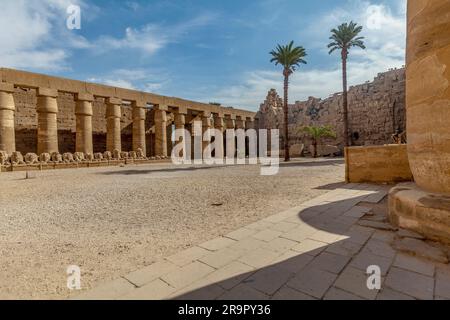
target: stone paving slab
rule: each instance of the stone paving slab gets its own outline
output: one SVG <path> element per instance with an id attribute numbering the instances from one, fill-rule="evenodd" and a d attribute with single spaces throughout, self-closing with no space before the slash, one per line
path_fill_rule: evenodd
<path id="1" fill-rule="evenodd" d="M 373 224 L 358 225 L 358 221 L 370 221 L 371 205 L 379 203 L 387 194 L 390 187 L 366 184 L 347 184 L 293 208 L 263 219 L 219 237 L 182 251 L 75 297 L 81 299 L 227 299 L 235 300 L 248 299 L 274 299 L 297 300 L 319 299 L 346 300 L 371 299 L 450 299 L 450 266 L 440 261 L 427 259 L 422 255 L 417 258 L 406 252 L 395 249 L 392 244 L 402 238 L 420 241 L 416 235 L 408 236 L 409 232 L 378 228 Z M 379 266 L 381 273 L 381 290 L 370 290 L 367 286 L 367 268 L 373 265 Z M 428 248 L 424 241 L 418 247 Z"/>

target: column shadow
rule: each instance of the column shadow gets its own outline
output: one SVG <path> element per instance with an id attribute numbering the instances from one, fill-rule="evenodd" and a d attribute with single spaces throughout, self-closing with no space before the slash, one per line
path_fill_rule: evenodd
<path id="1" fill-rule="evenodd" d="M 376 203 L 385 197 L 386 193 L 377 186 L 371 187 L 365 184 L 365 189 L 355 191 L 368 191 L 365 195 L 350 197 L 336 195 L 336 200 L 331 202 L 316 198 L 305 203 L 305 207 L 300 208 L 293 212 L 289 210 L 269 218 L 273 221 L 282 221 L 299 225 L 294 229 L 280 238 L 298 242 L 298 244 L 288 250 L 266 266 L 221 279 L 220 271 L 215 271 L 197 284 L 192 285 L 182 293 L 173 295 L 171 299 L 190 300 L 207 300 L 222 299 L 226 300 L 277 299 L 288 300 L 323 299 L 328 287 L 320 288 L 321 284 L 313 284 L 314 280 L 320 283 L 327 280 L 321 279 L 322 275 L 330 277 L 335 281 L 340 273 L 350 262 L 353 256 L 362 250 L 375 230 L 362 227 L 356 225 L 357 221 L 369 211 L 367 204 L 371 202 Z M 367 278 L 363 276 L 360 285 L 367 296 L 375 298 L 376 294 L 365 288 Z M 238 258 L 237 264 L 246 265 L 246 259 Z M 260 248 L 267 250 L 272 250 L 269 242 Z M 366 265 L 360 269 L 361 276 L 365 274 Z M 333 263 L 332 258 L 338 255 L 341 257 Z M 251 255 L 255 251 L 260 250 L 255 248 L 247 253 Z M 210 283 L 202 285 L 205 281 Z M 357 206 L 361 203 L 366 205 Z"/>

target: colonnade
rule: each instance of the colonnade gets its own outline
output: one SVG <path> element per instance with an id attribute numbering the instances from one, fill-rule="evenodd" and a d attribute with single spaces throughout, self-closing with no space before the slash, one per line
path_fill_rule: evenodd
<path id="1" fill-rule="evenodd" d="M 170 156 L 172 148 L 172 124 L 177 129 L 188 129 L 191 133 L 193 120 L 201 121 L 203 133 L 213 127 L 224 133 L 226 129 L 238 129 L 253 128 L 254 118 L 235 114 L 231 108 L 223 108 L 231 111 L 227 114 L 220 112 L 215 113 L 208 110 L 203 111 L 186 107 L 182 107 L 158 104 L 152 104 L 154 111 L 154 152 L 156 156 Z M 106 121 L 106 151 L 121 150 L 121 126 L 122 110 L 124 102 L 130 103 L 132 110 L 132 143 L 133 151 L 140 149 L 146 154 L 146 113 L 147 102 L 139 100 L 130 101 L 115 97 L 103 97 L 106 105 L 105 117 Z M 36 108 L 37 114 L 37 154 L 58 152 L 58 90 L 39 86 L 36 90 L 37 102 Z M 93 129 L 93 103 L 96 99 L 96 95 L 86 92 L 77 92 L 73 94 L 75 102 L 76 135 L 74 152 L 81 152 L 88 154 L 94 154 Z M 15 121 L 14 84 L 0 82 L 0 150 L 5 151 L 10 154 L 16 151 L 15 132 Z M 218 145 L 216 152 L 224 154 L 223 146 Z M 207 145 L 209 141 L 203 141 L 203 148 Z"/>

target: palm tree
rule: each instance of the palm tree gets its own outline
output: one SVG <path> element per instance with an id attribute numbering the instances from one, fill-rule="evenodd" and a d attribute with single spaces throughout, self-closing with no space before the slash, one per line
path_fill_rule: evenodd
<path id="1" fill-rule="evenodd" d="M 344 23 L 337 27 L 337 29 L 332 29 L 330 40 L 333 41 L 327 45 L 330 50 L 329 55 L 336 50 L 341 49 L 343 86 L 343 106 L 344 128 L 344 142 L 345 146 L 349 146 L 348 113 L 347 77 L 347 60 L 350 48 L 354 47 L 358 47 L 362 49 L 366 48 L 363 41 L 364 37 L 358 36 L 364 27 L 358 25 L 352 21 L 349 23 Z"/>
<path id="2" fill-rule="evenodd" d="M 304 133 L 305 132 L 311 137 L 314 150 L 314 155 L 313 153 L 314 158 L 317 158 L 317 146 L 320 139 L 324 137 L 329 137 L 336 138 L 336 134 L 330 126 L 307 126 L 303 128 Z"/>
<path id="3" fill-rule="evenodd" d="M 305 50 L 302 46 L 294 47 L 294 42 L 292 41 L 287 45 L 278 45 L 276 49 L 270 52 L 270 55 L 272 55 L 270 62 L 275 62 L 275 66 L 279 64 L 283 67 L 284 83 L 284 104 L 283 108 L 284 112 L 284 139 L 285 161 L 290 161 L 289 148 L 288 121 L 288 95 L 289 77 L 296 69 L 301 64 L 306 64 L 306 62 L 303 58 L 307 55 Z"/>

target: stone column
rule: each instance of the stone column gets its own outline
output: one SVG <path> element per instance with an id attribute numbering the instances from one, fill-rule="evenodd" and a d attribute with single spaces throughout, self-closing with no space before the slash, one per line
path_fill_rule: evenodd
<path id="1" fill-rule="evenodd" d="M 15 123 L 14 121 L 15 105 L 13 97 L 14 88 L 13 84 L 4 83 L 0 83 L 0 150 L 5 151 L 10 155 L 16 150 L 15 143 Z"/>
<path id="2" fill-rule="evenodd" d="M 408 151 L 408 159 L 415 183 L 403 184 L 393 188 L 389 194 L 389 213 L 390 221 L 395 225 L 418 232 L 430 239 L 444 242 L 450 246 L 450 208 L 449 204 L 450 186 L 450 75 L 449 69 L 450 63 L 450 0 L 409 0 L 408 5 L 407 65 L 406 76 L 406 108 Z"/>
<path id="3" fill-rule="evenodd" d="M 235 131 L 234 133 L 235 127 L 235 123 L 236 117 L 235 115 L 231 115 L 225 119 L 226 127 L 227 131 L 226 129 L 225 135 L 226 134 L 225 138 L 226 150 L 226 158 L 230 159 L 234 159 L 234 158 L 236 154 Z M 231 137 L 233 138 L 229 141 L 227 139 L 228 134 L 227 134 L 230 129 L 233 129 L 233 133 Z M 234 150 L 232 154 L 228 154 L 228 149 Z"/>
<path id="4" fill-rule="evenodd" d="M 235 121 L 235 125 L 236 129 L 244 129 L 245 131 L 245 121 L 241 116 L 237 116 Z"/>
<path id="5" fill-rule="evenodd" d="M 247 118 L 245 122 L 245 128 L 248 129 L 255 129 L 255 122 L 253 118 Z"/>
<path id="6" fill-rule="evenodd" d="M 246 140 L 244 135 L 243 147 L 238 144 L 242 143 L 240 140 L 242 139 L 239 137 L 237 137 L 236 146 L 236 155 L 241 159 L 245 159 L 246 151 Z M 236 130 L 239 129 L 243 130 L 245 135 L 245 117 L 240 116 L 236 116 L 235 124 Z M 238 150 L 237 147 L 242 148 L 245 150 Z M 242 153 L 238 154 L 238 151 Z"/>
<path id="7" fill-rule="evenodd" d="M 179 138 L 183 140 L 179 143 L 183 143 L 183 151 L 187 150 L 186 149 L 186 138 L 184 132 L 186 120 L 185 117 L 187 113 L 187 111 L 180 110 L 173 116 L 175 117 L 174 121 L 176 130 L 182 130 L 182 136 L 183 137 Z M 184 152 L 179 155 L 181 156 L 185 155 L 184 154 Z"/>
<path id="8" fill-rule="evenodd" d="M 57 100 L 58 93 L 56 89 L 42 88 L 37 88 L 37 103 L 38 125 L 37 133 L 38 137 L 37 146 L 37 154 L 58 152 L 58 143 L 57 120 L 57 115 L 58 111 Z"/>
<path id="9" fill-rule="evenodd" d="M 142 149 L 144 155 L 146 155 L 146 145 L 145 124 L 145 120 L 146 116 L 145 111 L 145 103 L 140 101 L 133 101 L 132 104 L 133 123 L 132 128 L 132 137 L 133 151 L 137 151 L 138 148 Z"/>
<path id="10" fill-rule="evenodd" d="M 256 131 L 256 136 L 255 140 L 257 140 L 253 142 L 250 135 L 248 139 L 246 139 L 246 155 L 250 156 L 250 143 L 253 143 L 257 145 L 253 146 L 257 149 L 256 150 L 252 149 L 252 150 L 256 151 L 256 155 L 255 153 L 254 156 L 257 156 L 258 148 L 258 134 Z M 246 118 L 245 124 L 246 130 L 253 129 L 255 129 L 255 122 L 253 118 Z"/>
<path id="11" fill-rule="evenodd" d="M 209 112 L 204 112 L 202 118 L 202 152 L 204 152 L 206 148 L 211 142 L 211 134 L 207 135 L 207 141 L 205 141 L 203 140 L 207 131 L 207 130 L 212 128 L 212 122 L 211 113 Z"/>
<path id="12" fill-rule="evenodd" d="M 225 127 L 225 123 L 223 114 L 215 114 L 214 117 L 214 128 L 220 130 L 224 135 Z M 217 142 L 216 144 L 215 157 L 218 158 L 223 158 L 224 156 L 224 137 L 222 137 L 222 139 L 221 143 Z M 217 141 L 217 137 L 215 137 L 215 141 Z"/>
<path id="13" fill-rule="evenodd" d="M 418 186 L 432 192 L 450 194 L 450 71 L 450 0 L 429 0 L 413 1 L 409 0 L 408 5 L 408 36 L 407 47 L 406 96 L 408 156 L 414 179 Z"/>
<path id="14" fill-rule="evenodd" d="M 81 152 L 86 153 L 93 154 L 93 148 L 92 125 L 92 118 L 93 112 L 92 103 L 94 99 L 93 95 L 86 93 L 78 93 L 75 98 L 76 98 L 76 105 L 75 109 L 76 121 L 76 152 Z"/>
<path id="15" fill-rule="evenodd" d="M 157 105 L 159 106 L 155 106 L 155 116 L 154 120 L 155 124 L 155 156 L 168 156 L 167 151 L 167 115 L 166 113 L 168 110 L 167 106 L 161 105 Z"/>
<path id="16" fill-rule="evenodd" d="M 168 121 L 167 124 L 167 129 L 166 127 L 167 133 L 167 152 L 168 156 L 171 156 L 173 146 L 172 137 L 173 130 L 172 129 L 173 123 L 172 121 Z"/>
<path id="17" fill-rule="evenodd" d="M 120 123 L 121 115 L 121 103 L 122 103 L 121 99 L 111 97 L 106 99 L 106 103 L 107 107 L 106 111 L 107 131 L 107 146 L 106 144 L 107 151 L 111 152 L 115 150 L 121 151 L 121 121 Z"/>

